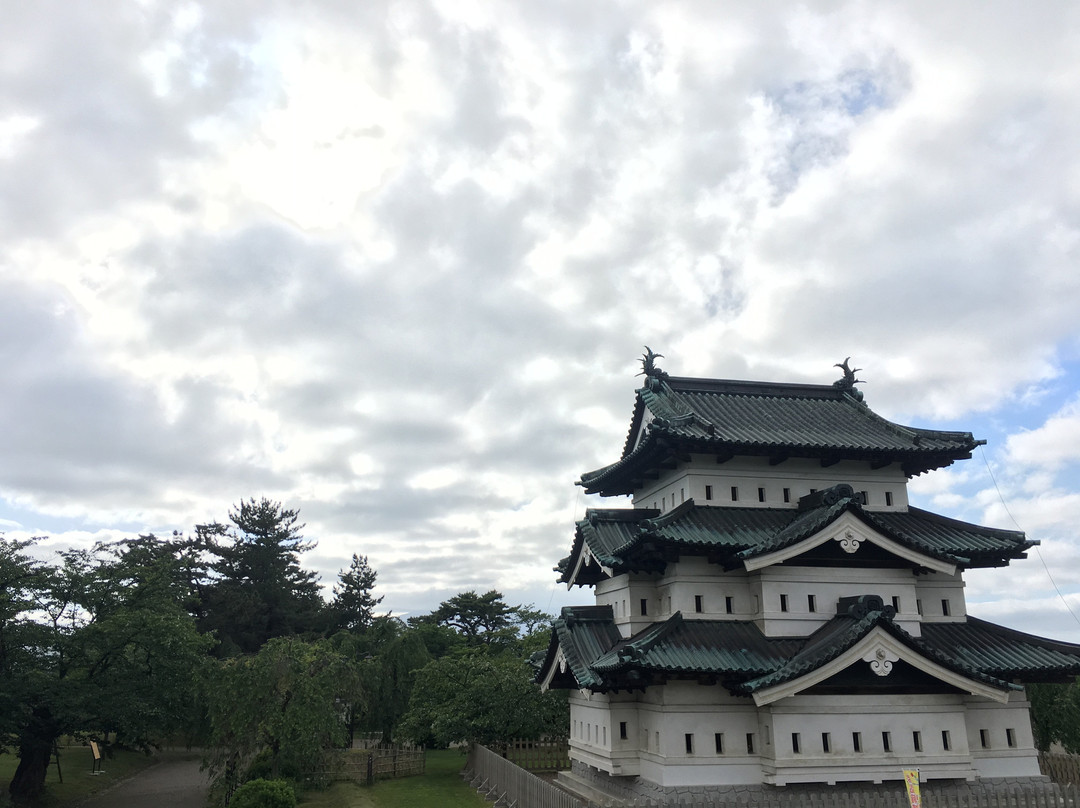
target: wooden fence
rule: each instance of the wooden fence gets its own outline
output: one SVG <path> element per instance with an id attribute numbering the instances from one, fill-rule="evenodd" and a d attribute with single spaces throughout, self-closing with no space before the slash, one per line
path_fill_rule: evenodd
<path id="1" fill-rule="evenodd" d="M 560 739 L 524 740 L 513 740 L 491 748 L 506 759 L 531 772 L 553 772 L 570 768 L 569 749 L 568 738 Z"/>
<path id="2" fill-rule="evenodd" d="M 727 798 L 710 795 L 681 795 L 677 801 L 661 801 L 644 797 L 624 800 L 612 799 L 601 802 L 580 799 L 527 771 L 497 752 L 476 744 L 470 751 L 464 775 L 471 785 L 494 802 L 498 808 L 667 808 L 673 806 L 693 806 L 697 808 L 908 808 L 908 799 L 901 783 L 894 789 L 832 787 L 825 789 L 789 787 L 781 791 L 740 793 Z M 968 788 L 963 784 L 952 786 L 924 785 L 922 795 L 924 808 L 1080 808 L 1080 787 L 1058 780 L 1053 783 L 1016 784 L 997 788 Z M 1075 772 L 1076 758 L 1070 771 Z"/>
<path id="3" fill-rule="evenodd" d="M 1042 773 L 1050 777 L 1055 783 L 1080 785 L 1080 756 L 1067 754 L 1039 753 L 1039 763 Z"/>
<path id="4" fill-rule="evenodd" d="M 366 748 L 342 750 L 329 775 L 330 779 L 349 780 L 370 784 L 378 780 L 423 774 L 425 770 L 425 751 L 423 747 L 418 747 L 384 744 L 374 744 Z"/>

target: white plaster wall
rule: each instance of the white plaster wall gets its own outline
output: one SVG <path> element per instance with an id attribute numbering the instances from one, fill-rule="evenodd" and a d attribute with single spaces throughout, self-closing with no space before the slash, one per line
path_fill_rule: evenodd
<path id="1" fill-rule="evenodd" d="M 966 701 L 967 732 L 974 765 L 981 777 L 1010 777 L 1039 775 L 1038 755 L 1031 730 L 1028 701 L 1023 693 L 1011 693 L 1008 704 L 1000 704 L 969 697 Z M 983 734 L 979 731 L 985 731 L 986 746 L 983 746 Z M 1008 744 L 1011 736 L 1014 745 Z"/>
<path id="2" fill-rule="evenodd" d="M 920 577 L 917 582 L 916 596 L 921 606 L 921 622 L 962 622 L 967 615 L 964 591 L 965 585 L 959 572 L 952 576 L 941 573 L 931 573 Z M 948 600 L 950 614 L 945 616 L 942 601 Z"/>
<path id="3" fill-rule="evenodd" d="M 734 697 L 721 686 L 704 686 L 689 682 L 674 682 L 663 688 L 650 688 L 640 702 L 639 713 L 643 745 L 641 755 L 641 774 L 664 786 L 761 783 L 761 772 L 759 752 L 761 741 L 758 711 L 749 699 Z M 716 754 L 716 733 L 722 733 L 723 754 Z M 754 753 L 747 752 L 747 734 L 754 735 Z M 686 734 L 691 734 L 693 751 L 686 752 Z"/>
<path id="4" fill-rule="evenodd" d="M 908 569 L 881 569 L 865 568 L 772 566 L 749 575 L 749 591 L 758 593 L 762 609 L 756 618 L 767 636 L 806 636 L 835 616 L 839 598 L 869 594 L 880 595 L 888 606 L 896 598 L 900 608 L 896 620 L 900 627 L 919 637 L 919 617 L 916 609 L 917 578 Z M 809 611 L 809 595 L 814 595 L 816 612 Z M 781 595 L 786 595 L 788 612 L 782 610 Z"/>
<path id="5" fill-rule="evenodd" d="M 613 774 L 621 773 L 615 770 L 618 766 L 612 761 L 611 711 L 608 697 L 602 694 L 591 694 L 587 696 L 579 691 L 572 691 L 569 697 L 570 711 L 570 744 L 571 756 Z"/>
<path id="6" fill-rule="evenodd" d="M 867 462 L 845 461 L 823 469 L 817 460 L 793 459 L 772 467 L 765 457 L 740 457 L 719 465 L 713 455 L 694 455 L 689 463 L 681 463 L 674 469 L 661 474 L 659 479 L 643 486 L 633 496 L 634 507 L 657 508 L 665 512 L 692 498 L 698 505 L 796 508 L 799 497 L 841 483 L 848 483 L 857 491 L 866 492 L 870 510 L 907 510 L 907 479 L 897 464 L 874 471 Z M 733 499 L 731 489 L 737 487 L 737 499 Z M 759 489 L 764 489 L 764 502 L 759 498 Z M 788 502 L 784 501 L 784 488 L 788 489 Z"/>
<path id="7" fill-rule="evenodd" d="M 610 696 L 571 694 L 571 757 L 615 775 L 637 774 L 663 786 L 766 783 L 782 785 L 806 782 L 887 781 L 901 779 L 904 768 L 920 768 L 925 779 L 1024 776 L 1039 775 L 1025 696 L 1015 693 L 1007 705 L 962 695 L 821 696 L 797 695 L 759 709 L 748 699 L 733 696 L 721 686 L 674 682 L 639 693 Z M 722 733 L 723 753 L 716 753 L 715 734 Z M 800 752 L 793 751 L 792 733 L 799 733 Z M 627 739 L 620 739 L 619 723 L 627 723 Z M 829 752 L 824 751 L 821 733 L 829 733 Z M 916 751 L 913 733 L 920 732 L 921 751 Z M 747 735 L 753 735 L 754 752 L 747 752 Z M 986 729 L 988 746 L 983 748 L 979 730 Z M 855 752 L 854 733 L 859 732 L 861 751 Z M 882 733 L 889 732 L 890 749 L 885 749 Z M 944 749 L 943 730 L 949 733 L 949 749 Z M 686 735 L 691 735 L 691 751 L 686 748 Z M 1010 729 L 1014 745 L 1007 744 Z"/>
<path id="8" fill-rule="evenodd" d="M 701 557 L 686 556 L 669 565 L 656 584 L 658 594 L 663 600 L 666 616 L 680 610 L 686 618 L 747 620 L 753 618 L 756 614 L 746 574 L 740 570 L 725 571 L 718 564 L 711 564 Z M 700 595 L 702 600 L 702 612 L 696 612 L 696 595 Z M 732 598 L 730 614 L 727 610 L 727 597 Z"/>
<path id="9" fill-rule="evenodd" d="M 778 785 L 802 782 L 882 781 L 902 778 L 902 769 L 919 767 L 926 778 L 973 778 L 976 773 L 971 761 L 966 720 L 967 698 L 958 695 L 829 696 L 799 695 L 763 708 L 772 718 L 774 743 L 768 749 L 766 781 Z M 920 732 L 921 752 L 915 749 L 913 732 Z M 799 753 L 794 752 L 792 733 L 799 733 Z M 829 733 L 829 751 L 825 752 L 821 733 Z M 889 732 L 890 750 L 886 752 L 882 732 Z M 853 735 L 859 733 L 861 751 L 856 753 Z M 949 732 L 949 750 L 944 748 L 942 731 Z"/>

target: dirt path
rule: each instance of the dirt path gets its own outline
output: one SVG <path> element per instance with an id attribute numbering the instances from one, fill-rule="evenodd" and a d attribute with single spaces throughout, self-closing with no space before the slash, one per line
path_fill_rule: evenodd
<path id="1" fill-rule="evenodd" d="M 207 795 L 207 781 L 205 773 L 199 770 L 200 762 L 198 756 L 191 753 L 164 753 L 162 761 L 145 769 L 129 779 L 81 804 L 80 808 L 205 808 Z"/>

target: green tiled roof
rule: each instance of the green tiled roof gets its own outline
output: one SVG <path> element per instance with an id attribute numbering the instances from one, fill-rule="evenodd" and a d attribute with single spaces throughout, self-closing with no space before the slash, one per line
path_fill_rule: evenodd
<path id="1" fill-rule="evenodd" d="M 545 666 L 554 664 L 556 647 L 561 647 L 574 679 L 553 682 L 556 687 L 584 687 L 600 692 L 643 687 L 676 678 L 714 679 L 736 693 L 751 693 L 802 677 L 840 656 L 876 628 L 881 628 L 917 654 L 966 677 L 1002 689 L 1016 687 L 1008 681 L 1067 681 L 1080 673 L 1080 645 L 1056 642 L 1013 631 L 969 616 L 966 621 L 922 625 L 922 638 L 914 637 L 894 623 L 888 610 L 873 610 L 862 616 L 838 615 L 808 637 L 767 638 L 752 621 L 686 620 L 680 613 L 652 625 L 627 640 L 620 637 L 608 608 L 603 612 L 591 612 L 587 618 L 568 621 L 557 622 Z M 599 623 L 611 621 L 606 631 Z"/>
<path id="2" fill-rule="evenodd" d="M 947 649 L 950 654 L 965 664 L 994 676 L 1004 679 L 1022 678 L 1026 682 L 1057 681 L 1077 675 L 1077 660 L 1080 655 L 1080 645 L 1054 641 L 1003 627 L 969 616 L 966 623 L 936 623 L 923 625 L 922 631 L 924 643 L 939 649 Z"/>
<path id="3" fill-rule="evenodd" d="M 702 555 L 728 568 L 740 567 L 745 560 L 792 546 L 822 530 L 847 512 L 866 524 L 867 528 L 922 554 L 963 568 L 1005 565 L 1012 559 L 1023 558 L 1025 550 L 1037 543 L 1020 532 L 981 527 L 913 508 L 905 512 L 866 510 L 848 486 L 838 486 L 833 490 L 847 490 L 849 495 L 838 497 L 834 503 L 799 509 L 698 506 L 691 500 L 662 515 L 651 509 L 591 509 L 577 526 L 572 553 L 557 566 L 561 581 L 569 583 L 578 559 L 586 549 L 605 567 L 617 574 L 629 571 L 662 571 L 666 561 L 682 555 Z M 592 585 L 605 577 L 598 569 L 592 568 L 572 582 Z"/>
<path id="4" fill-rule="evenodd" d="M 578 687 L 599 688 L 603 686 L 603 678 L 591 670 L 589 663 L 605 652 L 622 638 L 614 622 L 611 606 L 583 606 L 578 607 L 564 607 L 559 618 L 554 621 L 548 651 L 537 678 L 542 679 L 545 671 L 555 664 L 557 651 L 561 649 L 569 671 Z"/>
<path id="5" fill-rule="evenodd" d="M 808 638 L 802 648 L 777 669 L 764 676 L 742 683 L 738 689 L 743 692 L 753 692 L 796 679 L 813 671 L 841 655 L 873 630 L 880 627 L 914 651 L 964 676 L 1004 689 L 1012 687 L 1009 683 L 974 665 L 970 664 L 931 642 L 920 642 L 894 623 L 891 614 L 879 610 L 870 612 L 860 619 L 845 615 L 837 615 Z M 1080 656 L 1073 659 L 1073 667 L 1080 667 Z"/>
<path id="6" fill-rule="evenodd" d="M 801 642 L 788 639 L 771 639 L 764 636 L 752 621 L 684 620 L 679 612 L 671 618 L 646 629 L 631 639 L 622 641 L 589 665 L 591 669 L 601 674 L 615 672 L 630 665 L 649 670 L 685 674 L 717 674 L 744 678 L 773 670 L 798 648 Z"/>
<path id="7" fill-rule="evenodd" d="M 638 392 L 630 430 L 621 459 L 612 465 L 583 474 L 579 482 L 588 492 L 607 496 L 633 493 L 647 474 L 672 457 L 690 452 L 713 453 L 723 456 L 754 455 L 783 459 L 790 457 L 816 458 L 829 462 L 846 459 L 870 461 L 877 465 L 899 462 L 908 476 L 949 465 L 955 460 L 969 457 L 972 450 L 982 443 L 967 432 L 937 431 L 899 425 L 884 419 L 843 388 L 830 385 L 803 385 L 668 377 L 661 381 L 652 379 Z M 647 424 L 643 438 L 634 445 L 642 424 Z"/>

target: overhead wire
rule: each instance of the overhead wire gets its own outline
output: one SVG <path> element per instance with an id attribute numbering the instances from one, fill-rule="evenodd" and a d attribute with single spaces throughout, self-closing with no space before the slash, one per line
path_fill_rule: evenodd
<path id="1" fill-rule="evenodd" d="M 1032 545 L 1057 595 L 1073 619 L 1080 625 L 1080 620 L 1061 591 L 1054 578 L 1040 551 L 1039 545 Z M 1004 509 L 1009 518 L 1018 530 L 1024 531 L 1010 510 L 990 465 L 984 447 L 979 448 L 989 475 Z"/>

